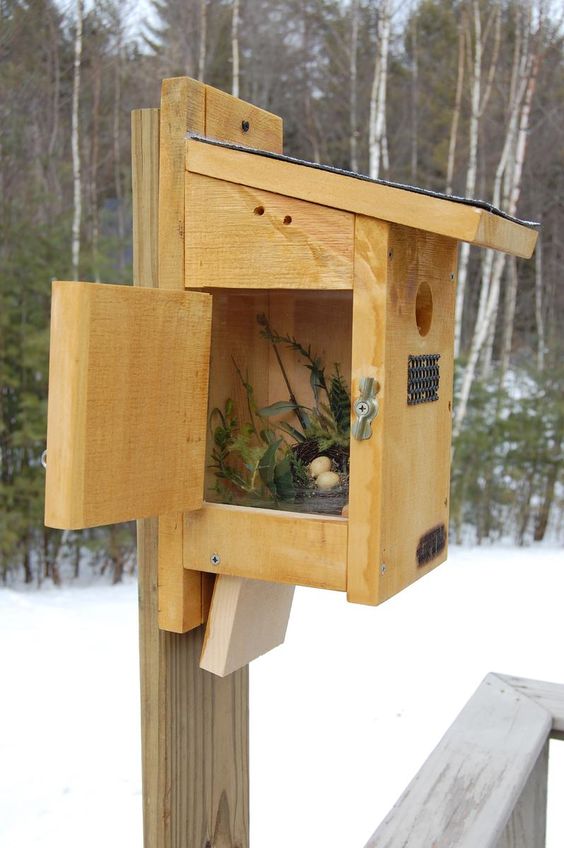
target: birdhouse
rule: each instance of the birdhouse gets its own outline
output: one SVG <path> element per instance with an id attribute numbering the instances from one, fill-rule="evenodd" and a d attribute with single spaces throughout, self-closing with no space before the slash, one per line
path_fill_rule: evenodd
<path id="1" fill-rule="evenodd" d="M 390 183 L 282 155 L 280 119 L 203 85 L 193 103 L 189 81 L 165 81 L 160 116 L 160 139 L 153 138 L 153 160 L 134 145 L 134 177 L 146 187 L 135 199 L 151 229 L 136 228 L 138 266 L 149 241 L 158 238 L 157 265 L 151 273 L 159 288 L 56 281 L 53 285 L 45 524 L 59 528 L 80 528 L 160 515 L 159 570 L 161 627 L 179 631 L 201 623 L 204 588 L 187 600 L 186 582 L 208 574 L 287 586 L 301 585 L 343 591 L 351 602 L 375 605 L 387 599 L 445 560 L 447 555 L 457 251 L 461 241 L 529 258 L 534 248 L 537 231 L 487 204 Z"/>

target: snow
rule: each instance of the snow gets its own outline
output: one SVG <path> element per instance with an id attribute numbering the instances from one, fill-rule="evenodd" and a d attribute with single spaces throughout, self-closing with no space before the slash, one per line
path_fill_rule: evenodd
<path id="1" fill-rule="evenodd" d="M 377 609 L 349 605 L 336 593 L 298 589 L 285 646 L 256 661 L 251 668 L 251 844 L 256 848 L 337 848 L 362 846 L 489 670 L 563 683 L 561 606 L 564 593 L 563 550 L 547 548 L 452 548 L 448 563 Z M 45 590 L 1 589 L 0 596 L 0 842 L 1 848 L 130 848 L 142 847 L 138 693 L 137 601 L 134 581 L 116 588 L 105 585 Z M 564 807 L 558 800 L 564 790 L 564 743 L 551 742 L 548 848 L 564 845 Z"/>

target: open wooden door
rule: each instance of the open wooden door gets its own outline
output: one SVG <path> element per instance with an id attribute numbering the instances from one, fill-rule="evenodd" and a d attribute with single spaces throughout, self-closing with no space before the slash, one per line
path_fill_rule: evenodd
<path id="1" fill-rule="evenodd" d="M 45 525 L 63 529 L 78 529 L 159 515 L 167 512 L 195 510 L 202 505 L 211 323 L 211 296 L 197 292 L 169 291 L 93 283 L 59 282 L 53 283 L 49 388 Z"/>

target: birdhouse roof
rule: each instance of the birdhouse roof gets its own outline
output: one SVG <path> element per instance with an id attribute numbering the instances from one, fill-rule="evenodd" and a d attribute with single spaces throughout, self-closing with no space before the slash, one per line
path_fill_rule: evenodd
<path id="1" fill-rule="evenodd" d="M 481 246 L 488 247 L 526 258 L 532 255 L 538 235 L 538 224 L 513 217 L 485 201 L 444 194 L 413 186 L 370 178 L 365 175 L 262 150 L 225 142 L 190 133 L 187 137 L 186 166 L 189 171 L 351 212 L 440 234 Z"/>

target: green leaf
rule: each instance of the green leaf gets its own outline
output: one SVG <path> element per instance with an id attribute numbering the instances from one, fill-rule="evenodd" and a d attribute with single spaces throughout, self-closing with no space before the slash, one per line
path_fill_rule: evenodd
<path id="1" fill-rule="evenodd" d="M 291 436 L 299 443 L 305 442 L 306 438 L 303 433 L 299 431 L 286 422 L 279 422 L 277 427 L 287 433 Z"/>
<path id="2" fill-rule="evenodd" d="M 276 491 L 276 495 L 282 500 L 287 501 L 294 499 L 296 492 L 293 478 L 291 462 L 289 458 L 285 457 L 282 461 L 277 464 L 274 469 L 274 483 Z"/>
<path id="3" fill-rule="evenodd" d="M 268 417 L 284 413 L 290 411 L 294 411 L 299 408 L 305 408 L 288 401 L 280 401 L 258 410 L 257 409 L 257 414 L 262 417 Z"/>
<path id="4" fill-rule="evenodd" d="M 270 444 L 259 461 L 258 468 L 262 481 L 272 493 L 274 496 L 276 493 L 276 487 L 274 481 L 274 474 L 276 463 L 276 453 L 282 440 L 278 439 L 277 441 Z"/>

